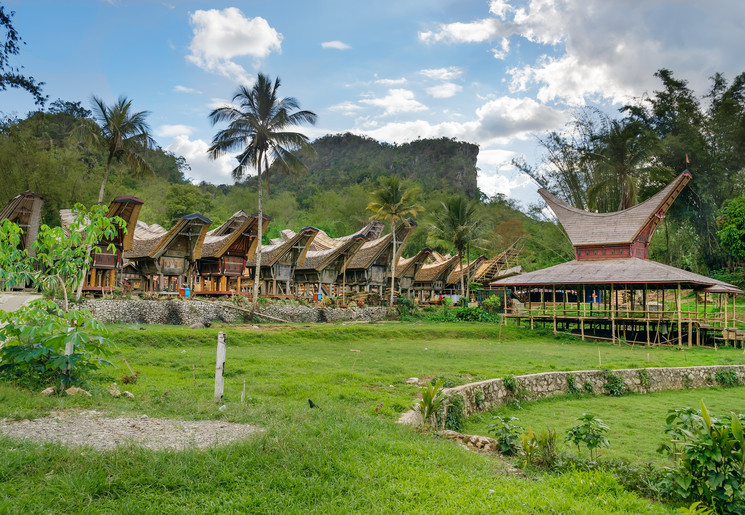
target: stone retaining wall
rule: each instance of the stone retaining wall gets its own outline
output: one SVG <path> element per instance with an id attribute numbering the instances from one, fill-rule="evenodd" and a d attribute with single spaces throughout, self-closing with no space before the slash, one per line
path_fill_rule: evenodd
<path id="1" fill-rule="evenodd" d="M 715 376 L 718 371 L 733 370 L 741 382 L 745 382 L 745 365 L 711 366 L 628 369 L 611 370 L 610 373 L 621 377 L 628 392 L 647 393 L 656 391 L 715 386 L 717 384 Z M 595 393 L 601 394 L 606 392 L 604 385 L 607 381 L 603 374 L 608 372 L 596 370 L 560 371 L 514 376 L 518 388 L 522 390 L 525 400 L 533 400 L 568 393 L 568 377 L 573 374 L 575 385 L 582 390 L 585 382 L 592 384 Z M 468 416 L 475 413 L 488 411 L 515 398 L 515 394 L 504 386 L 503 379 L 492 379 L 443 390 L 447 395 L 460 394 L 464 400 L 464 414 Z"/>
<path id="2" fill-rule="evenodd" d="M 248 314 L 223 303 L 196 300 L 97 300 L 83 300 L 82 307 L 91 311 L 94 317 L 106 323 L 129 323 L 152 324 L 191 325 L 195 323 L 215 322 L 242 323 Z M 258 312 L 290 322 L 305 323 L 355 321 L 379 321 L 397 317 L 397 312 L 384 307 L 348 308 L 328 308 L 312 307 L 296 304 L 269 303 L 259 307 Z"/>

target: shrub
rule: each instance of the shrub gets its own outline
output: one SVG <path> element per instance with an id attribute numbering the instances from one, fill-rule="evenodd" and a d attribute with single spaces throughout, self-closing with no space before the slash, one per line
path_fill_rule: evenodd
<path id="1" fill-rule="evenodd" d="M 573 374 L 568 374 L 566 380 L 567 378 L 568 393 L 575 396 L 581 394 L 582 390 L 577 386 L 576 381 L 576 376 Z"/>
<path id="2" fill-rule="evenodd" d="M 521 428 L 513 423 L 519 420 L 517 417 L 509 417 L 495 416 L 494 419 L 496 422 L 488 426 L 488 432 L 494 434 L 496 440 L 498 445 L 498 451 L 505 455 L 515 455 L 520 448 L 519 439 L 519 432 Z"/>
<path id="3" fill-rule="evenodd" d="M 441 381 L 436 381 L 435 383 L 423 387 L 422 394 L 422 399 L 418 401 L 416 406 L 418 410 L 422 415 L 424 424 L 431 423 L 434 421 L 434 416 L 440 409 L 447 398 L 442 392 L 443 386 Z"/>
<path id="4" fill-rule="evenodd" d="M 647 393 L 652 384 L 652 379 L 649 374 L 648 370 L 646 368 L 642 368 L 638 370 L 638 374 L 641 388 Z"/>
<path id="5" fill-rule="evenodd" d="M 689 408 L 681 410 L 672 410 L 668 412 L 666 431 L 671 437 L 672 447 L 666 446 L 666 451 L 672 454 L 677 466 L 669 472 L 666 485 L 672 495 L 686 502 L 701 501 L 705 507 L 712 509 L 717 513 L 745 513 L 745 479 L 743 469 L 745 465 L 745 437 L 740 419 L 734 413 L 721 420 L 711 417 L 701 400 L 701 411 L 697 412 Z"/>
<path id="6" fill-rule="evenodd" d="M 485 396 L 483 392 L 479 390 L 475 392 L 474 399 L 476 406 L 480 409 L 483 405 L 485 401 Z"/>
<path id="7" fill-rule="evenodd" d="M 448 399 L 446 412 L 445 427 L 446 429 L 459 432 L 461 431 L 466 418 L 464 412 L 465 403 L 463 397 L 457 394 L 453 394 Z"/>
<path id="8" fill-rule="evenodd" d="M 597 449 L 600 447 L 609 447 L 609 442 L 605 435 L 609 428 L 602 420 L 597 418 L 592 414 L 585 413 L 577 420 L 582 423 L 568 430 L 565 441 L 570 442 L 577 446 L 578 452 L 581 452 L 581 445 L 584 444 L 590 453 L 591 460 L 597 456 Z"/>
<path id="9" fill-rule="evenodd" d="M 586 380 L 583 384 L 583 389 L 585 393 L 590 394 L 594 394 L 595 392 L 594 386 L 592 382 L 590 380 Z"/>
<path id="10" fill-rule="evenodd" d="M 731 369 L 725 370 L 720 370 L 716 372 L 715 377 L 716 382 L 720 385 L 726 387 L 730 387 L 739 385 L 740 381 L 739 377 L 735 371 Z"/>
<path id="11" fill-rule="evenodd" d="M 557 433 L 551 429 L 543 429 L 540 433 L 535 434 L 530 427 L 527 432 L 521 433 L 521 444 L 524 463 L 530 466 L 535 466 L 550 469 L 554 467 L 558 458 L 558 453 L 556 447 Z"/>
<path id="12" fill-rule="evenodd" d="M 113 344 L 101 335 L 106 332 L 104 326 L 86 310 L 72 310 L 65 312 L 53 301 L 38 299 L 14 312 L 8 313 L 0 311 L 0 324 L 5 324 L 0 330 L 0 374 L 12 377 L 25 386 L 34 387 L 60 381 L 64 387 L 82 380 L 86 374 L 102 365 L 111 363 L 103 359 Z M 71 352 L 66 354 L 66 348 L 71 348 Z"/>
<path id="13" fill-rule="evenodd" d="M 628 392 L 623 379 L 620 375 L 613 374 L 609 369 L 604 369 L 602 372 L 602 376 L 605 381 L 603 386 L 607 395 L 614 396 L 621 396 Z"/>
<path id="14" fill-rule="evenodd" d="M 429 383 L 433 385 L 437 383 L 438 381 L 442 383 L 442 388 L 452 388 L 456 386 L 456 382 L 452 379 L 448 378 L 444 376 L 440 376 L 436 378 L 433 378 Z"/>
<path id="15" fill-rule="evenodd" d="M 489 313 L 498 313 L 501 309 L 501 300 L 499 296 L 492 294 L 482 302 L 482 307 Z"/>
<path id="16" fill-rule="evenodd" d="M 513 398 L 518 404 L 528 398 L 528 390 L 512 375 L 508 375 L 503 378 L 502 379 L 504 387 L 512 394 Z"/>

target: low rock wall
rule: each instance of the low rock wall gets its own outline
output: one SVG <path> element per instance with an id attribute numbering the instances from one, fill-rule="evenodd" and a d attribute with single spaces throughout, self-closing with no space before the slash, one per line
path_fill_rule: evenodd
<path id="1" fill-rule="evenodd" d="M 643 393 L 666 390 L 707 387 L 717 385 L 716 373 L 720 371 L 733 370 L 741 382 L 745 382 L 745 365 L 724 365 L 716 366 L 625 369 L 606 371 L 595 370 L 573 371 L 560 371 L 514 376 L 515 384 L 525 400 L 532 400 L 569 393 L 568 377 L 572 375 L 576 386 L 583 391 L 585 383 L 590 384 L 596 394 L 606 393 L 607 379 L 604 374 L 611 373 L 622 378 L 624 385 L 628 392 Z M 515 399 L 515 393 L 504 385 L 503 379 L 492 379 L 443 390 L 448 395 L 460 394 L 464 400 L 464 414 L 468 416 L 475 413 L 487 411 Z"/>
<path id="2" fill-rule="evenodd" d="M 151 324 L 191 325 L 196 323 L 215 322 L 242 323 L 248 314 L 223 303 L 195 300 L 110 300 L 96 299 L 83 301 L 82 307 L 92 312 L 93 316 L 105 323 L 128 323 Z M 290 322 L 303 323 L 357 321 L 379 321 L 397 317 L 397 312 L 384 307 L 371 307 L 329 308 L 311 307 L 298 304 L 270 303 L 259 307 L 258 311 L 263 314 Z"/>

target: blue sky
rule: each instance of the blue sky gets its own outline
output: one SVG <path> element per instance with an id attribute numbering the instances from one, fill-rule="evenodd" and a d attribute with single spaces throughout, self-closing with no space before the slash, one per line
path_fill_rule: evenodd
<path id="1" fill-rule="evenodd" d="M 511 158 L 522 155 L 535 164 L 541 156 L 534 135 L 563 127 L 577 107 L 594 104 L 611 113 L 626 102 L 658 87 L 652 73 L 665 66 L 703 95 L 713 72 L 723 72 L 729 80 L 745 70 L 740 53 L 745 41 L 745 2 L 734 0 L 707 2 L 675 0 L 495 0 L 489 1 L 405 0 L 372 2 L 340 1 L 243 1 L 17 0 L 2 2 L 16 13 L 13 23 L 26 43 L 16 61 L 24 66 L 24 72 L 46 83 L 44 89 L 49 98 L 80 101 L 88 107 L 93 93 L 110 103 L 122 94 L 132 99 L 136 109 L 150 111 L 149 121 L 159 145 L 189 160 L 192 179 L 230 184 L 231 159 L 210 162 L 204 153 L 216 129 L 210 125 L 206 114 L 229 101 L 239 82 L 250 84 L 258 71 L 282 79 L 281 94 L 296 97 L 304 108 L 318 113 L 318 125 L 303 130 L 313 138 L 348 131 L 391 142 L 445 136 L 480 144 L 479 185 L 486 193 L 502 192 L 526 204 L 536 200 L 536 186 L 510 166 Z M 19 91 L 0 92 L 0 111 L 6 115 L 23 115 L 34 107 L 30 96 Z"/>

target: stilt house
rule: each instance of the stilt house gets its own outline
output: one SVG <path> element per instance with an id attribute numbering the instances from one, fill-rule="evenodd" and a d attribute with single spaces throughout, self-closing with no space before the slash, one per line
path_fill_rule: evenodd
<path id="1" fill-rule="evenodd" d="M 28 251 L 29 255 L 34 255 L 33 243 L 37 237 L 41 222 L 41 217 L 44 200 L 40 195 L 30 191 L 26 191 L 13 198 L 0 212 L 0 221 L 7 219 L 11 222 L 15 223 L 23 232 L 21 239 L 20 248 Z"/>

